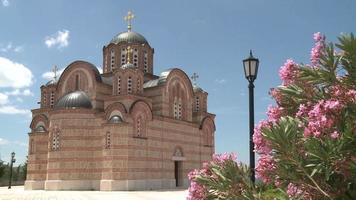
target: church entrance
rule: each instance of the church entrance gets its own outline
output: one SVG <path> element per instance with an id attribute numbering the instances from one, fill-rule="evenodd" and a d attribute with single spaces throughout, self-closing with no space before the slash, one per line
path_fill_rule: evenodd
<path id="1" fill-rule="evenodd" d="M 182 173 L 182 161 L 174 161 L 174 169 L 175 181 L 176 187 L 178 187 L 183 186 Z"/>

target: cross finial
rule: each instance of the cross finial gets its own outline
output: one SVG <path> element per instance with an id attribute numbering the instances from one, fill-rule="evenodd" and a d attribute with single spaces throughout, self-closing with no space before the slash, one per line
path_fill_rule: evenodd
<path id="1" fill-rule="evenodd" d="M 127 63 L 131 63 L 131 61 L 132 49 L 129 45 L 126 50 L 127 51 L 126 54 L 127 59 Z"/>
<path id="2" fill-rule="evenodd" d="M 58 67 L 55 65 L 52 70 L 53 74 L 54 72 L 54 77 L 53 77 L 55 82 L 56 80 L 57 82 L 57 77 Z"/>
<path id="3" fill-rule="evenodd" d="M 196 86 L 197 84 L 197 80 L 199 77 L 199 75 L 198 74 L 194 72 L 191 78 L 193 81 L 193 85 Z"/>
<path id="4" fill-rule="evenodd" d="M 128 24 L 128 31 L 131 31 L 132 27 L 132 23 L 131 25 L 132 20 L 135 16 L 134 15 L 131 11 L 128 11 L 128 13 L 124 18 L 125 22 L 126 20 Z"/>

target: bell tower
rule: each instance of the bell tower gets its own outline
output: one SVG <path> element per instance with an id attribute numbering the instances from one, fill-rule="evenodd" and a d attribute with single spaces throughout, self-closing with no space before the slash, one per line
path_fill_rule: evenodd
<path id="1" fill-rule="evenodd" d="M 153 58 L 154 50 L 149 44 L 145 37 L 140 34 L 136 32 L 132 31 L 132 20 L 136 17 L 130 10 L 127 15 L 123 18 L 127 23 L 127 31 L 117 34 L 109 43 L 109 44 L 103 47 L 103 74 L 110 74 L 116 69 L 120 68 L 126 64 L 128 59 L 127 55 L 127 49 L 130 45 L 132 52 L 131 63 L 145 74 L 149 75 L 153 75 Z"/>

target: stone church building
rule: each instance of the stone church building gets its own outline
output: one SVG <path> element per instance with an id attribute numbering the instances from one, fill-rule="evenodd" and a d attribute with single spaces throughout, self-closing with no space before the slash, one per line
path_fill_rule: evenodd
<path id="1" fill-rule="evenodd" d="M 129 22 L 128 31 L 117 34 L 103 49 L 103 73 L 100 73 L 94 65 L 85 61 L 75 61 L 68 65 L 59 77 L 41 86 L 41 94 L 40 107 L 32 110 L 32 121 L 30 125 L 27 178 L 24 189 L 66 190 L 146 190 L 182 187 L 188 187 L 187 173 L 193 169 L 199 168 L 204 161 L 209 160 L 214 152 L 215 115 L 207 112 L 207 99 L 208 93 L 193 83 L 185 72 L 177 68 L 171 68 L 157 75 L 154 74 L 153 61 L 154 50 L 142 35 L 131 30 L 130 20 L 134 17 L 130 13 L 126 18 Z"/>

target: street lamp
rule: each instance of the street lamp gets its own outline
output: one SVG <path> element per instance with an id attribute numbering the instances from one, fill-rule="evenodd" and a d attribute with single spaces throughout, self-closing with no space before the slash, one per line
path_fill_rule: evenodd
<path id="1" fill-rule="evenodd" d="M 8 189 L 11 189 L 12 175 L 12 173 L 13 169 L 12 171 L 13 165 L 14 162 L 15 164 L 16 160 L 14 157 L 15 157 L 15 152 L 12 152 L 11 154 L 10 167 L 10 171 L 9 184 Z"/>
<path id="2" fill-rule="evenodd" d="M 249 133 L 250 131 L 249 137 L 250 161 L 251 176 L 251 180 L 254 184 L 255 180 L 255 160 L 254 145 L 253 141 L 254 125 L 254 86 L 253 82 L 257 77 L 259 63 L 258 59 L 253 57 L 252 52 L 252 50 L 250 50 L 250 56 L 246 59 L 243 60 L 243 64 L 245 76 L 249 83 L 248 87 L 249 89 Z"/>

